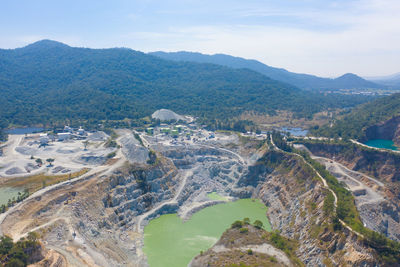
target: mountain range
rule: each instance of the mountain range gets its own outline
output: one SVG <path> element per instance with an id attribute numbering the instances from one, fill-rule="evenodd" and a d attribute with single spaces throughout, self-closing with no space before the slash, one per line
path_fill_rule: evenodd
<path id="1" fill-rule="evenodd" d="M 246 59 L 223 54 L 207 55 L 199 53 L 187 52 L 157 52 L 148 53 L 165 59 L 179 61 L 186 61 L 204 63 L 212 63 L 238 69 L 247 68 L 265 75 L 275 80 L 290 84 L 303 89 L 310 90 L 327 90 L 350 89 L 383 89 L 388 86 L 369 81 L 368 81 L 352 73 L 348 73 L 335 79 L 318 77 L 313 75 L 296 73 L 290 72 L 284 69 L 272 67 L 255 60 Z"/>
<path id="2" fill-rule="evenodd" d="M 400 88 L 400 73 L 398 73 L 391 75 L 387 76 L 375 77 L 368 78 L 366 79 L 380 84 L 381 84 L 392 87 Z"/>
<path id="3" fill-rule="evenodd" d="M 361 96 L 347 96 L 335 94 L 326 97 L 322 94 L 306 92 L 294 86 L 271 79 L 255 71 L 247 69 L 236 69 L 218 65 L 192 62 L 178 62 L 164 59 L 126 48 L 100 49 L 76 48 L 55 41 L 43 40 L 18 49 L 0 50 L 0 121 L 0 125 L 23 125 L 67 123 L 71 121 L 90 121 L 94 123 L 106 120 L 138 119 L 151 114 L 156 110 L 162 108 L 171 109 L 182 114 L 190 114 L 204 118 L 230 118 L 239 115 L 245 111 L 253 111 L 259 113 L 269 113 L 279 110 L 287 110 L 293 112 L 298 116 L 309 116 L 323 109 L 353 106 L 369 99 Z"/>
<path id="4" fill-rule="evenodd" d="M 378 131 L 383 137 L 386 131 L 386 136 L 392 136 L 389 138 L 374 138 L 377 139 L 394 139 L 393 136 L 399 137 L 400 135 L 398 130 L 400 118 L 399 119 L 400 111 L 400 93 L 396 93 L 391 95 L 376 99 L 370 102 L 362 104 L 351 110 L 349 110 L 348 114 L 337 120 L 332 124 L 328 124 L 312 130 L 312 134 L 321 136 L 351 138 L 363 141 L 367 140 L 368 128 L 375 125 L 382 125 L 382 123 L 389 121 L 388 125 L 382 127 Z M 400 143 L 399 139 L 396 143 Z"/>

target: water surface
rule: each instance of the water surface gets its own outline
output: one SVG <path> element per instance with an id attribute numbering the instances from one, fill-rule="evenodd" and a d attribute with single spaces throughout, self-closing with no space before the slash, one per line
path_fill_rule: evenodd
<path id="1" fill-rule="evenodd" d="M 391 140 L 379 139 L 373 139 L 375 140 L 370 140 L 365 143 L 365 145 L 377 148 L 382 148 L 392 150 L 396 150 L 397 152 L 398 148 L 393 144 L 395 143 Z"/>
<path id="2" fill-rule="evenodd" d="M 245 218 L 250 218 L 251 222 L 258 220 L 262 221 L 265 229 L 270 231 L 270 225 L 266 215 L 267 207 L 259 200 L 243 199 L 238 201 L 219 204 L 205 208 L 194 214 L 188 221 L 184 222 L 175 214 L 171 214 L 163 215 L 156 219 L 152 220 L 144 229 L 144 251 L 147 257 L 150 267 L 186 267 L 193 257 L 210 248 L 221 236 L 226 229 L 228 229 L 235 220 L 242 220 Z"/>
<path id="3" fill-rule="evenodd" d="M 219 194 L 215 192 L 210 192 L 212 193 L 208 193 L 207 196 L 210 200 L 223 201 L 228 201 L 228 197 L 220 195 Z"/>
<path id="4" fill-rule="evenodd" d="M 0 205 L 7 204 L 9 199 L 12 199 L 13 197 L 17 198 L 19 192 L 23 193 L 22 192 L 24 191 L 19 188 L 7 187 L 1 187 L 0 190 Z"/>
<path id="5" fill-rule="evenodd" d="M 284 132 L 288 132 L 293 136 L 297 136 L 301 137 L 302 136 L 306 136 L 308 132 L 308 131 L 301 128 L 295 128 L 281 127 L 281 129 L 280 130 Z"/>
<path id="6" fill-rule="evenodd" d="M 36 133 L 44 131 L 44 128 L 32 127 L 29 127 L 25 128 L 17 128 L 7 129 L 5 132 L 8 134 L 13 134 L 18 135 L 27 134 Z"/>

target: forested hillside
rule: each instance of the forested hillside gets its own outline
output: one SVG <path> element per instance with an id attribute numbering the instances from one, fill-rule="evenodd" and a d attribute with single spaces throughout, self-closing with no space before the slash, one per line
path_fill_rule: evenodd
<path id="1" fill-rule="evenodd" d="M 0 117 L 3 125 L 29 125 L 40 124 L 53 125 L 64 121 L 89 120 L 95 123 L 100 120 L 122 120 L 126 118 L 134 119 L 149 115 L 157 109 L 168 108 L 183 114 L 191 114 L 205 118 L 227 118 L 235 116 L 246 110 L 250 110 L 262 113 L 273 112 L 278 109 L 293 111 L 299 116 L 310 116 L 314 113 L 327 108 L 347 107 L 366 101 L 367 97 L 334 95 L 327 96 L 302 91 L 296 87 L 273 80 L 254 71 L 243 69 L 234 69 L 217 65 L 170 61 L 128 49 L 121 48 L 111 49 L 98 49 L 76 48 L 52 41 L 44 40 L 19 49 L 9 50 L 0 50 Z"/>
<path id="2" fill-rule="evenodd" d="M 334 79 L 317 77 L 313 75 L 290 72 L 284 69 L 272 67 L 264 64 L 256 60 L 252 60 L 221 54 L 211 55 L 207 55 L 199 53 L 185 52 L 173 52 L 169 53 L 163 52 L 152 52 L 151 54 L 166 59 L 178 61 L 184 61 L 204 63 L 210 63 L 217 64 L 234 68 L 245 68 L 253 70 L 265 75 L 275 80 L 291 84 L 303 89 L 314 90 L 339 89 L 356 89 L 379 88 L 384 88 L 387 86 L 378 84 L 374 82 L 368 81 L 354 74 L 349 73 Z"/>
<path id="3" fill-rule="evenodd" d="M 365 129 L 368 127 L 387 120 L 391 119 L 392 117 L 400 115 L 400 93 L 399 93 L 377 99 L 369 103 L 366 103 L 356 108 L 342 119 L 335 122 L 332 127 L 327 125 L 318 129 L 315 129 L 311 132 L 314 134 L 331 137 L 339 137 L 360 139 L 364 139 L 366 134 Z"/>

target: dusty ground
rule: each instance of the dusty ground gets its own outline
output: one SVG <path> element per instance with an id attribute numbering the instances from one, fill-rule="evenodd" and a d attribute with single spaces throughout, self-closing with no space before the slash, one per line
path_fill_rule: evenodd
<path id="1" fill-rule="evenodd" d="M 26 135 L 9 135 L 9 140 L 4 144 L 0 158 L 0 177 L 18 177 L 39 174 L 57 175 L 62 174 L 67 174 L 79 171 L 84 168 L 92 168 L 103 164 L 107 160 L 106 156 L 115 150 L 115 148 L 105 148 L 104 141 L 90 140 L 89 134 L 89 143 L 86 150 L 83 140 L 68 140 L 61 142 L 58 141 L 50 142 L 49 145 L 40 147 L 39 138 L 39 134 L 30 134 Z M 51 158 L 55 160 L 51 165 L 45 160 Z M 44 164 L 37 164 L 36 159 L 41 159 Z"/>
<path id="2" fill-rule="evenodd" d="M 83 221 L 88 224 L 87 216 L 91 215 L 92 219 L 104 216 L 104 207 L 101 197 L 106 191 L 102 186 L 102 181 L 116 170 L 122 167 L 127 160 L 119 148 L 111 165 L 108 163 L 94 167 L 88 172 L 76 178 L 41 189 L 22 202 L 12 207 L 6 212 L 0 215 L 0 233 L 10 235 L 15 241 L 25 236 L 31 231 L 39 232 L 46 248 L 49 249 L 49 262 L 38 263 L 38 266 L 67 266 L 112 266 L 109 261 L 103 253 L 99 253 L 96 245 L 87 241 L 86 233 L 81 230 Z M 111 237 L 103 242 L 103 246 L 110 246 Z M 79 214 L 83 211 L 88 212 L 85 214 Z M 113 237 L 113 233 L 107 233 Z"/>
<path id="3" fill-rule="evenodd" d="M 247 167 L 258 156 L 250 158 L 256 150 L 253 144 L 244 149 L 237 135 L 216 134 L 215 138 L 211 140 L 205 138 L 195 143 L 189 140 L 176 142 L 168 137 L 159 138 L 143 136 L 144 149 L 148 147 L 165 156 L 166 161 L 175 162 L 177 169 L 164 170 L 149 166 L 143 169 L 152 192 L 146 193 L 140 191 L 134 177 L 129 178 L 129 174 L 121 174 L 119 170 L 129 161 L 144 165 L 143 148 L 135 147 L 140 145 L 129 130 L 119 130 L 117 142 L 123 148 L 118 150 L 114 160 L 100 165 L 92 166 L 91 170 L 82 176 L 51 186 L 41 189 L 22 202 L 11 208 L 5 213 L 0 215 L 0 231 L 16 239 L 26 236 L 31 230 L 40 233 L 45 246 L 51 251 L 50 255 L 55 261 L 66 262 L 68 266 L 146 266 L 146 259 L 141 249 L 143 245 L 143 228 L 150 219 L 170 210 L 177 212 L 184 218 L 188 218 L 199 209 L 221 202 L 208 199 L 207 192 L 217 192 L 223 195 L 227 195 Z M 8 150 L 21 146 L 22 139 L 12 138 Z M 151 196 L 152 202 L 150 207 L 143 207 L 146 196 Z M 127 146 L 134 146 L 140 153 L 131 154 Z M 114 204 L 107 207 L 104 202 L 108 199 Z M 171 190 L 161 190 L 166 184 Z M 144 200 L 138 200 L 141 193 Z M 95 149 L 100 149 L 101 144 Z"/>

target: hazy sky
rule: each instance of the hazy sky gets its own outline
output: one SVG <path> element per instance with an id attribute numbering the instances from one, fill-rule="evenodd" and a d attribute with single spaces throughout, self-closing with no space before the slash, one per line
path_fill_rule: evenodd
<path id="1" fill-rule="evenodd" d="M 96 48 L 127 47 L 145 52 L 158 50 L 167 51 L 195 51 L 209 54 L 220 53 L 255 59 L 272 66 L 285 68 L 291 71 L 316 74 L 330 77 L 352 72 L 365 76 L 385 75 L 400 72 L 400 0 L 210 0 L 166 0 L 162 1 L 144 0 L 12 0 L 0 0 L 0 48 L 20 47 L 41 39 L 52 39 L 72 45 Z"/>

